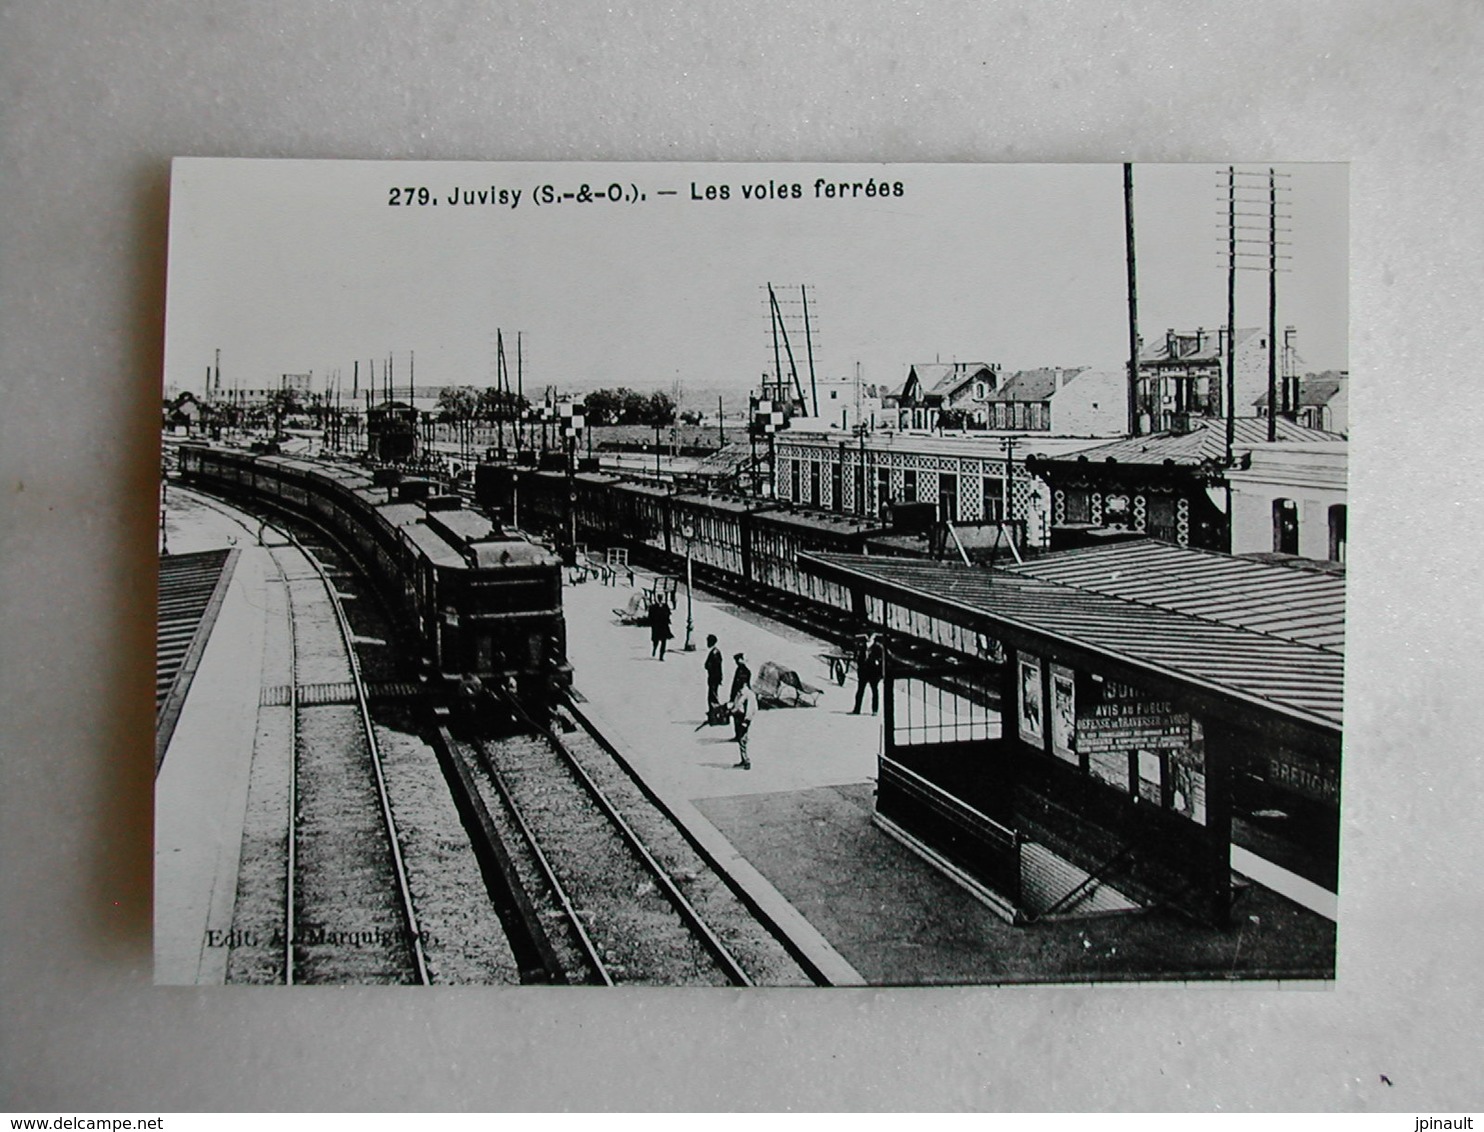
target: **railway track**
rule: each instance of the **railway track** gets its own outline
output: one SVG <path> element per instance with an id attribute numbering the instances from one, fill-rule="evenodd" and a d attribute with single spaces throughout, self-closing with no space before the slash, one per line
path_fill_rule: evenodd
<path id="1" fill-rule="evenodd" d="M 479 868 L 435 754 L 418 736 L 422 686 L 405 671 L 379 605 L 350 564 L 348 551 L 314 527 L 289 533 L 280 525 L 199 492 L 178 489 L 241 526 L 250 541 L 265 540 L 267 620 L 263 677 L 232 929 L 209 944 L 229 948 L 227 983 L 459 983 L 485 985 L 516 982 L 517 974 L 500 922 L 484 894 Z"/>
<path id="2" fill-rule="evenodd" d="M 290 678 L 287 698 L 292 724 L 285 879 L 282 971 L 284 983 L 429 983 L 428 969 L 367 698 L 350 628 L 333 583 L 322 565 L 290 537 L 289 544 L 269 548 L 285 592 L 290 626 Z M 334 614 L 334 629 L 298 617 L 299 607 L 321 588 Z"/>
<path id="3" fill-rule="evenodd" d="M 515 720 L 514 734 L 458 738 L 446 727 L 441 736 L 455 774 L 468 782 L 490 842 L 488 851 L 508 893 L 501 912 L 514 948 L 521 955 L 524 981 L 602 985 L 682 985 L 749 986 L 759 983 L 808 985 L 813 982 L 785 948 L 739 899 L 713 865 L 692 850 L 667 816 L 652 804 L 583 728 L 563 735 L 537 723 L 508 701 L 503 705 Z"/>

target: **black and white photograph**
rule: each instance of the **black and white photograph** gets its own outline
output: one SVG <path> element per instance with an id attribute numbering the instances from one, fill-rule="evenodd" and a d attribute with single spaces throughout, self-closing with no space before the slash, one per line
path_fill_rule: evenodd
<path id="1" fill-rule="evenodd" d="M 171 170 L 160 454 L 154 765 L 154 979 L 157 984 L 739 987 L 872 987 L 1244 983 L 1271 989 L 1332 989 L 1341 901 L 1349 406 L 1349 170 L 1343 163 L 807 164 L 310 161 L 178 157 Z"/>

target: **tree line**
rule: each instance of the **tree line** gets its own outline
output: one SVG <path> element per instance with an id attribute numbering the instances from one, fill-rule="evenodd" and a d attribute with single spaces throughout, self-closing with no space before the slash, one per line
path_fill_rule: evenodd
<path id="1" fill-rule="evenodd" d="M 676 404 L 668 394 L 658 391 L 646 395 L 620 386 L 620 388 L 592 390 L 582 397 L 586 425 L 591 426 L 625 424 L 629 425 L 666 426 L 676 421 Z M 522 411 L 533 409 L 532 404 L 523 396 L 492 388 L 477 388 L 470 386 L 451 386 L 440 389 L 435 410 L 438 421 L 446 423 L 475 421 L 518 420 Z"/>

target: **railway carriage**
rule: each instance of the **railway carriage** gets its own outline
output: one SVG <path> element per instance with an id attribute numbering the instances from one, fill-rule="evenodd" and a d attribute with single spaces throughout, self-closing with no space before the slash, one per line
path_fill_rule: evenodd
<path id="1" fill-rule="evenodd" d="M 568 491 L 566 474 L 552 471 L 521 471 L 508 481 L 506 489 L 515 492 L 519 526 L 529 532 L 555 535 L 560 533 L 565 523 Z M 482 506 L 490 507 L 491 503 L 481 499 Z M 502 502 L 497 506 L 509 506 Z"/>
<path id="2" fill-rule="evenodd" d="M 682 570 L 688 546 L 695 577 L 727 589 L 750 590 L 831 615 L 839 612 L 881 625 L 880 610 L 853 608 L 849 589 L 837 582 L 797 568 L 799 554 L 866 553 L 872 540 L 899 532 L 900 515 L 889 526 L 817 508 L 730 495 L 677 492 L 667 486 L 589 470 L 570 477 L 561 470 L 520 472 L 518 490 L 522 528 L 566 540 L 567 523 L 575 518 L 575 540 L 598 550 L 625 546 L 636 560 L 673 573 Z M 891 630 L 934 647 L 951 649 L 963 644 L 939 625 L 891 623 Z M 509 501 L 492 498 L 485 506 L 505 507 Z"/>
<path id="3" fill-rule="evenodd" d="M 693 567 L 702 578 L 713 572 L 731 580 L 751 578 L 752 574 L 750 556 L 749 519 L 758 506 L 758 502 L 730 496 L 676 495 L 669 499 L 670 550 L 673 555 L 684 558 L 688 546 Z"/>
<path id="4" fill-rule="evenodd" d="M 613 489 L 620 481 L 620 477 L 607 473 L 586 472 L 574 476 L 572 485 L 578 538 L 596 547 L 622 546 L 624 533 L 613 505 Z"/>
<path id="5" fill-rule="evenodd" d="M 521 472 L 518 486 L 521 528 L 565 540 L 567 523 L 574 520 L 576 541 L 595 548 L 626 547 L 640 559 L 666 570 L 680 570 L 688 548 L 696 576 L 718 584 L 767 591 L 824 609 L 854 613 L 847 589 L 795 568 L 800 553 L 863 553 L 867 540 L 889 532 L 887 527 L 828 511 L 733 495 L 675 491 L 669 486 L 627 479 L 620 475 L 588 471 L 570 477 L 558 470 Z M 480 502 L 498 509 L 509 502 L 491 497 Z"/>
<path id="6" fill-rule="evenodd" d="M 672 536 L 670 493 L 666 488 L 644 483 L 624 481 L 613 485 L 614 510 L 620 526 L 633 545 L 668 554 L 676 553 L 671 544 Z"/>
<path id="7" fill-rule="evenodd" d="M 877 526 L 864 527 L 855 520 L 827 512 L 802 509 L 778 508 L 754 513 L 751 517 L 751 561 L 754 580 L 765 587 L 834 609 L 852 612 L 849 588 L 797 569 L 799 553 L 862 553 L 866 538 L 883 533 Z"/>
<path id="8" fill-rule="evenodd" d="M 463 510 L 457 497 L 437 495 L 434 484 L 338 464 L 199 446 L 181 447 L 180 472 L 185 481 L 232 496 L 255 500 L 315 522 L 346 549 L 389 604 L 402 630 L 418 642 L 432 671 L 451 680 L 471 675 L 486 680 L 515 680 L 527 694 L 540 694 L 569 682 L 559 560 L 548 551 L 502 529 L 484 516 Z"/>

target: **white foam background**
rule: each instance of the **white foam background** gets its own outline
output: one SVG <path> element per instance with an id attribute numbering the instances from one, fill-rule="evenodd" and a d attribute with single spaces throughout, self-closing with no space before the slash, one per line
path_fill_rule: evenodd
<path id="1" fill-rule="evenodd" d="M 0 915 L 0 1107 L 40 1111 L 353 1108 L 568 1109 L 1306 1109 L 1443 1111 L 1480 1107 L 1481 766 L 1475 732 L 1481 682 L 1479 450 L 1484 16 L 1470 0 L 1248 0 L 1242 3 L 665 4 L 152 0 L 13 1 L 0 8 L 0 657 Z M 273 157 L 933 161 L 1352 161 L 1352 545 L 1339 979 L 1329 992 L 1236 988 L 974 989 L 795 992 L 155 989 L 150 982 L 150 820 L 155 478 L 169 159 L 176 154 Z"/>

